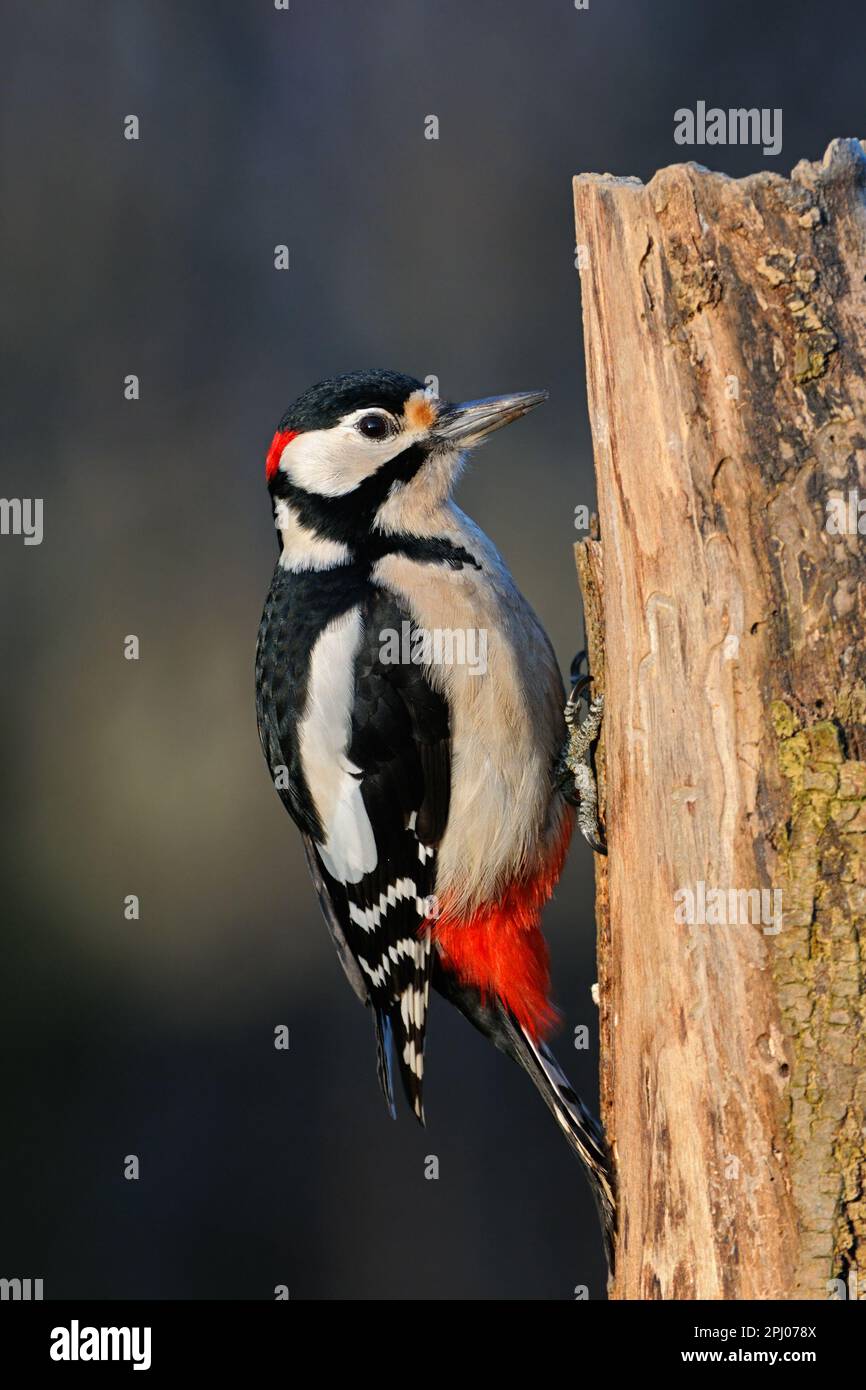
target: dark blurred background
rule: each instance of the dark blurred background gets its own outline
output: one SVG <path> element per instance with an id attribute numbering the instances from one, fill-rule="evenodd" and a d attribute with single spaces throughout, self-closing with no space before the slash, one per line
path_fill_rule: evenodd
<path id="1" fill-rule="evenodd" d="M 428 1129 L 388 1120 L 376 1085 L 370 1022 L 340 972 L 307 879 L 299 841 L 269 782 L 255 733 L 251 656 L 276 551 L 262 465 L 273 429 L 288 401 L 320 376 L 374 364 L 437 377 L 452 399 L 549 386 L 549 405 L 490 444 L 467 474 L 458 499 L 498 544 L 551 633 L 565 670 L 581 639 L 572 551 L 575 505 L 593 502 L 570 182 L 579 170 L 641 175 L 689 156 L 735 175 L 819 157 L 832 136 L 864 136 L 862 5 L 594 0 L 581 12 L 568 0 L 293 0 L 287 13 L 265 0 L 115 0 L 111 3 L 5 3 L 2 36 L 3 496 L 44 498 L 44 544 L 0 537 L 2 640 L 3 1171 L 0 1204 L 0 1277 L 43 1277 L 46 1297 L 270 1298 L 281 1283 L 298 1299 L 570 1299 L 577 1284 L 603 1297 L 603 1262 L 589 1190 L 555 1126 L 524 1077 L 445 1007 L 434 1009 L 428 1050 Z M 597 1050 L 575 1051 L 574 1027 L 595 1024 L 591 859 L 578 845 L 546 919 L 564 1024 L 557 1046 L 582 1094 L 596 1103 Z M 750 147 L 685 150 L 673 143 L 674 110 L 696 104 L 783 108 L 784 147 L 776 159 Z M 126 374 L 140 375 L 141 400 L 123 400 Z M 274 270 L 274 245 L 289 245 L 291 270 Z M 124 920 L 125 895 L 140 895 L 140 921 Z M 122 138 L 125 115 L 140 117 L 139 142 Z M 290 1027 L 290 1051 L 274 1051 L 273 1028 Z M 125 635 L 140 637 L 140 661 L 123 659 Z M 127 1154 L 139 1155 L 140 1180 L 123 1179 Z M 439 1181 L 424 1179 L 425 1156 L 439 1157 Z M 427 115 L 440 118 L 439 141 L 423 138 Z"/>

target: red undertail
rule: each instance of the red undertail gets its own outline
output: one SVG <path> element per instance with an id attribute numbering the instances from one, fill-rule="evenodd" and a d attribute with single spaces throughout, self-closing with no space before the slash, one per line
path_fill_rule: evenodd
<path id="1" fill-rule="evenodd" d="M 550 1035 L 558 1015 L 549 998 L 550 982 L 547 946 L 539 926 L 541 910 L 549 899 L 560 876 L 571 835 L 571 817 L 568 817 L 558 843 L 543 869 L 526 878 L 515 880 L 495 903 L 483 905 L 468 916 L 451 915 L 445 902 L 432 933 L 441 950 L 443 966 L 456 973 L 461 982 L 476 986 L 483 996 L 496 995 L 534 1040 Z"/>

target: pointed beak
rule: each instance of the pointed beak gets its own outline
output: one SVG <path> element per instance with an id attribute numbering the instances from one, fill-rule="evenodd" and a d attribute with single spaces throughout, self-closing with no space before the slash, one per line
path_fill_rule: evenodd
<path id="1" fill-rule="evenodd" d="M 432 436 L 444 444 L 467 448 L 479 442 L 490 434 L 517 419 L 545 401 L 548 396 L 547 390 L 499 396 L 455 405 L 444 405 L 432 430 Z"/>

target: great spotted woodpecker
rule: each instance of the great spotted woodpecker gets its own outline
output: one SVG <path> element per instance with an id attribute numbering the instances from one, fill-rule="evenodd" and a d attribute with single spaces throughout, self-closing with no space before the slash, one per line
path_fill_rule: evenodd
<path id="1" fill-rule="evenodd" d="M 450 499 L 467 450 L 540 403 L 547 393 L 531 392 L 455 405 L 440 401 L 411 376 L 375 369 L 331 379 L 308 390 L 286 412 L 267 452 L 266 471 L 280 552 L 259 632 L 256 666 L 258 727 L 265 755 L 283 803 L 302 833 L 308 865 L 343 969 L 359 998 L 372 1007 L 381 1087 L 394 1115 L 393 1053 L 410 1106 L 423 1123 L 422 1082 L 430 985 L 528 1073 L 588 1171 L 610 1253 L 614 1224 L 612 1181 L 601 1130 L 566 1079 L 544 1040 L 556 1018 L 549 996 L 548 956 L 538 920 L 562 870 L 575 816 L 562 773 L 566 729 L 562 683 L 549 639 L 489 539 Z M 583 731 L 572 729 L 570 768 L 587 798 L 587 743 L 600 718 L 597 705 Z M 594 842 L 593 805 L 580 828 Z M 474 633 L 474 662 L 459 659 Z"/>

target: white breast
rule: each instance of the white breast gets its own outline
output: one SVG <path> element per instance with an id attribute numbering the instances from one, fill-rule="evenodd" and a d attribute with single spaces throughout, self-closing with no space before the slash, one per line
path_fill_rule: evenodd
<path id="1" fill-rule="evenodd" d="M 469 665 L 430 665 L 428 678 L 450 699 L 452 728 L 452 782 L 449 821 L 439 852 L 436 892 L 460 912 L 496 899 L 517 873 L 539 869 L 560 827 L 561 806 L 551 798 L 551 766 L 564 736 L 561 680 L 550 644 L 536 616 L 518 590 L 490 540 L 451 503 L 431 525 L 484 563 L 484 574 L 467 565 L 458 571 L 441 564 L 421 563 L 395 553 L 378 562 L 372 578 L 395 592 L 417 624 L 429 631 L 486 630 L 487 660 L 485 673 L 473 675 Z"/>

